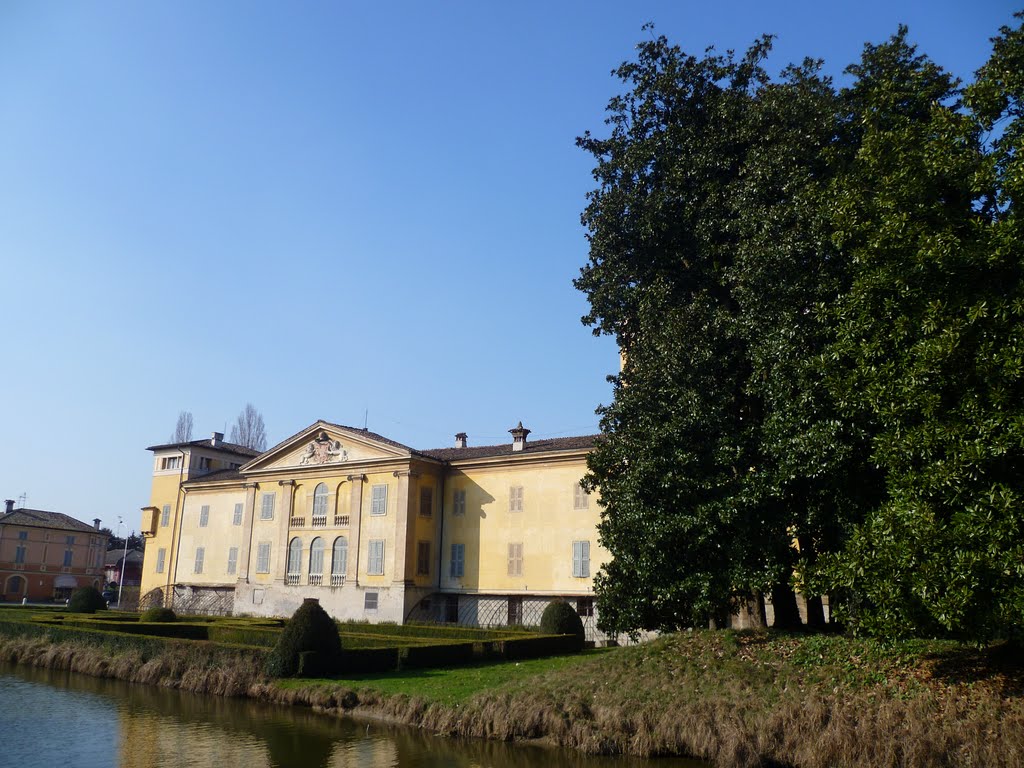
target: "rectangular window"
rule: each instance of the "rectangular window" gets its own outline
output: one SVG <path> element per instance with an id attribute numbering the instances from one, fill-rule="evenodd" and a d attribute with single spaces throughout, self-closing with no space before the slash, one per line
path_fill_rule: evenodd
<path id="1" fill-rule="evenodd" d="M 512 486 L 509 490 L 509 512 L 523 512 L 523 486 Z"/>
<path id="2" fill-rule="evenodd" d="M 419 541 L 417 544 L 417 575 L 425 576 L 430 574 L 430 555 L 431 545 L 429 541 Z"/>
<path id="3" fill-rule="evenodd" d="M 170 515 L 171 507 L 169 504 L 165 504 L 162 509 L 161 520 L 160 527 L 167 527 L 170 523 Z"/>
<path id="4" fill-rule="evenodd" d="M 450 576 L 454 578 L 459 578 L 464 577 L 465 545 L 461 543 L 456 543 L 451 546 Z"/>
<path id="5" fill-rule="evenodd" d="M 196 550 L 194 572 L 196 574 L 202 574 L 205 556 L 205 547 L 198 547 Z"/>
<path id="6" fill-rule="evenodd" d="M 65 550 L 63 561 L 63 567 L 71 567 L 73 560 L 73 550 Z"/>
<path id="7" fill-rule="evenodd" d="M 572 545 L 573 561 L 572 565 L 573 569 L 573 577 L 582 578 L 589 578 L 590 574 L 590 541 L 574 541 Z"/>
<path id="8" fill-rule="evenodd" d="M 199 521 L 199 527 L 207 527 L 208 523 L 209 515 L 209 505 L 202 505 L 201 507 Z"/>
<path id="9" fill-rule="evenodd" d="M 211 459 L 208 457 L 198 457 L 198 469 L 201 471 L 209 471 L 211 468 Z"/>
<path id="10" fill-rule="evenodd" d="M 160 548 L 157 553 L 156 568 L 156 573 L 163 573 L 165 568 L 166 548 Z"/>
<path id="11" fill-rule="evenodd" d="M 378 592 L 366 592 L 364 595 L 364 611 L 378 611 Z"/>
<path id="12" fill-rule="evenodd" d="M 384 575 L 384 546 L 385 542 L 382 538 L 377 540 L 370 540 L 368 546 L 368 556 L 367 573 L 371 575 Z"/>
<path id="13" fill-rule="evenodd" d="M 66 545 L 70 547 L 74 545 L 75 543 L 75 536 L 66 536 Z"/>
<path id="14" fill-rule="evenodd" d="M 387 510 L 387 485 L 375 485 L 372 487 L 371 508 L 370 515 L 385 515 Z"/>
<path id="15" fill-rule="evenodd" d="M 523 543 L 510 543 L 508 546 L 508 576 L 518 577 L 522 575 L 523 559 Z"/>
<path id="16" fill-rule="evenodd" d="M 521 625 L 523 622 L 523 601 L 522 597 L 516 596 L 510 596 L 508 599 L 508 604 L 507 621 L 508 625 Z"/>
<path id="17" fill-rule="evenodd" d="M 271 542 L 259 542 L 257 549 L 257 555 L 256 572 L 265 574 L 270 572 L 270 564 Z"/>
<path id="18" fill-rule="evenodd" d="M 276 494 L 272 492 L 264 492 L 261 497 L 261 509 L 260 520 L 272 520 L 274 516 L 274 510 Z"/>
<path id="19" fill-rule="evenodd" d="M 426 517 L 432 517 L 433 488 L 426 487 L 420 489 L 420 502 L 419 515 Z"/>
<path id="20" fill-rule="evenodd" d="M 160 466 L 161 470 L 168 470 L 179 469 L 181 466 L 181 456 L 175 456 L 162 458 Z"/>
<path id="21" fill-rule="evenodd" d="M 15 564 L 24 564 L 26 555 L 26 548 L 20 545 L 16 547 L 15 556 Z"/>
<path id="22" fill-rule="evenodd" d="M 588 509 L 589 503 L 589 494 L 584 490 L 579 482 L 574 484 L 574 510 L 584 510 Z"/>
<path id="23" fill-rule="evenodd" d="M 238 526 L 242 525 L 243 513 L 243 503 L 236 503 L 234 506 L 233 521 L 233 525 Z"/>
<path id="24" fill-rule="evenodd" d="M 466 490 L 455 490 L 453 496 L 453 514 L 461 516 L 465 514 L 466 508 Z"/>
<path id="25" fill-rule="evenodd" d="M 594 602 L 592 598 L 579 598 L 576 602 L 576 608 L 578 616 L 585 618 L 594 616 Z"/>
<path id="26" fill-rule="evenodd" d="M 18 534 L 18 539 L 22 541 L 26 541 L 28 538 L 28 532 L 26 531 L 19 531 Z"/>
<path id="27" fill-rule="evenodd" d="M 235 574 L 237 569 L 238 547 L 231 547 L 229 550 L 227 566 L 227 574 L 231 575 Z"/>

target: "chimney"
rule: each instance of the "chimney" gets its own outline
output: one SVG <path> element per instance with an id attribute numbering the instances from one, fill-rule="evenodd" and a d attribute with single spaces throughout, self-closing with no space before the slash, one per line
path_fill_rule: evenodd
<path id="1" fill-rule="evenodd" d="M 466 448 L 467 446 L 468 435 L 464 432 L 460 432 L 455 435 L 455 448 Z"/>
<path id="2" fill-rule="evenodd" d="M 14 508 L 15 501 L 8 498 L 5 502 L 6 507 L 5 514 L 9 514 L 13 512 Z"/>
<path id="3" fill-rule="evenodd" d="M 514 452 L 523 451 L 526 445 L 526 439 L 531 430 L 524 428 L 521 421 L 520 421 L 517 426 L 509 431 L 513 436 L 513 442 L 512 449 Z"/>
<path id="4" fill-rule="evenodd" d="M 224 434 L 219 432 L 213 432 L 211 438 L 210 443 L 212 447 L 219 447 L 223 442 Z"/>
<path id="5" fill-rule="evenodd" d="M 98 519 L 93 519 L 94 527 L 95 531 L 100 529 L 100 524 L 101 520 L 97 518 Z"/>

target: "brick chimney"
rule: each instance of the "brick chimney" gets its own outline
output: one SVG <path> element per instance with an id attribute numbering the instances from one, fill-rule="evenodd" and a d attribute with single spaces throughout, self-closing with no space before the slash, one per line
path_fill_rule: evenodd
<path id="1" fill-rule="evenodd" d="M 467 448 L 468 435 L 464 432 L 460 432 L 455 435 L 455 448 Z"/>
<path id="2" fill-rule="evenodd" d="M 98 519 L 93 519 L 94 527 L 95 531 L 100 529 L 100 524 L 101 520 L 97 518 Z"/>
<path id="3" fill-rule="evenodd" d="M 513 437 L 513 442 L 512 449 L 514 452 L 523 451 L 526 445 L 526 439 L 531 430 L 524 428 L 521 421 L 520 421 L 515 428 L 509 430 Z"/>
<path id="4" fill-rule="evenodd" d="M 223 442 L 224 438 L 224 434 L 219 432 L 213 432 L 211 437 L 210 444 L 213 447 L 219 447 Z"/>
<path id="5" fill-rule="evenodd" d="M 5 514 L 9 514 L 13 512 L 14 508 L 15 501 L 8 498 L 5 502 Z"/>

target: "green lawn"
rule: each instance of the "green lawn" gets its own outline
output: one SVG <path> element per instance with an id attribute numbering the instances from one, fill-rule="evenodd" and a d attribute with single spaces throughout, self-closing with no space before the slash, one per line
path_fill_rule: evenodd
<path id="1" fill-rule="evenodd" d="M 486 662 L 458 668 L 410 670 L 371 674 L 348 675 L 327 679 L 297 679 L 276 681 L 281 688 L 304 688 L 317 685 L 348 686 L 354 689 L 371 689 L 386 695 L 402 694 L 448 705 L 456 705 L 464 702 L 476 693 L 523 681 L 536 675 L 564 670 L 573 666 L 588 663 L 608 653 L 612 649 L 592 649 L 578 654 L 517 661 Z"/>

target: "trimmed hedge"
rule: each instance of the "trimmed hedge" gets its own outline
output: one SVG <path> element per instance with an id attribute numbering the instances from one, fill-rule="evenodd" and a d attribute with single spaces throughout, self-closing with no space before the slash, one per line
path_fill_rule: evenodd
<path id="1" fill-rule="evenodd" d="M 67 612 L 92 614 L 100 610 L 106 610 L 107 604 L 101 593 L 95 587 L 89 586 L 76 588 L 71 595 L 67 607 Z"/>
<path id="2" fill-rule="evenodd" d="M 280 677 L 294 676 L 303 669 L 320 675 L 337 668 L 342 647 L 340 637 L 335 623 L 315 598 L 306 598 L 283 630 L 268 660 L 267 671 L 271 676 Z"/>
<path id="3" fill-rule="evenodd" d="M 145 622 L 173 622 L 177 620 L 177 615 L 172 609 L 160 606 L 156 606 L 146 610 L 141 614 L 140 621 Z"/>
<path id="4" fill-rule="evenodd" d="M 550 635 L 574 635 L 578 640 L 578 650 L 582 650 L 585 640 L 585 631 L 582 620 L 574 608 L 562 600 L 555 600 L 548 604 L 542 614 L 540 629 L 543 634 Z"/>

